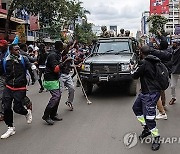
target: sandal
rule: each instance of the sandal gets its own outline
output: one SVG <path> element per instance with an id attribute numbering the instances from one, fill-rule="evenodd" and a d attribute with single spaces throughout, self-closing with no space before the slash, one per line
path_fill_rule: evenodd
<path id="1" fill-rule="evenodd" d="M 169 105 L 171 105 L 175 104 L 176 99 L 174 98 L 173 97 L 169 103 Z"/>
<path id="2" fill-rule="evenodd" d="M 70 109 L 70 111 L 73 111 L 73 106 L 71 102 L 67 102 L 65 103 Z"/>

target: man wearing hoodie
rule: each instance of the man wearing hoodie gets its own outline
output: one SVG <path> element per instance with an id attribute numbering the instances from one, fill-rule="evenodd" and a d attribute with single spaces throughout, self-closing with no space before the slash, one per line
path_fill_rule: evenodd
<path id="1" fill-rule="evenodd" d="M 136 79 L 140 78 L 141 86 L 141 92 L 138 96 L 133 106 L 133 110 L 139 122 L 143 125 L 144 129 L 141 134 L 139 138 L 143 139 L 151 134 L 152 135 L 154 140 L 152 144 L 152 150 L 155 151 L 159 149 L 160 147 L 160 137 L 159 132 L 156 126 L 156 120 L 155 122 L 156 113 L 156 109 L 157 101 L 158 101 L 160 97 L 160 93 L 161 89 L 157 87 L 155 80 L 155 75 L 156 73 L 155 68 L 155 64 L 161 61 L 156 57 L 148 54 L 151 52 L 148 46 L 143 46 L 141 50 L 142 57 L 144 60 L 142 61 L 142 65 L 141 65 L 134 71 L 132 71 L 132 75 L 134 79 Z"/>

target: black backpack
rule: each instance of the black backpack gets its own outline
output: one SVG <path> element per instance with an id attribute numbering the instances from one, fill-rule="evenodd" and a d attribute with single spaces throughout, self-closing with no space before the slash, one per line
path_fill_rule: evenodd
<path id="1" fill-rule="evenodd" d="M 168 70 L 165 65 L 161 62 L 156 62 L 158 63 L 155 63 L 156 74 L 155 79 L 156 82 L 159 89 L 160 88 L 162 90 L 166 90 L 169 86 L 169 74 Z"/>

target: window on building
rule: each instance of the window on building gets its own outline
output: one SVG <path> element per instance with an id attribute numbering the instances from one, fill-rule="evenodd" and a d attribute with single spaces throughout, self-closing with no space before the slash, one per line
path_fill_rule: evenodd
<path id="1" fill-rule="evenodd" d="M 2 3 L 2 9 L 6 10 L 6 3 Z"/>

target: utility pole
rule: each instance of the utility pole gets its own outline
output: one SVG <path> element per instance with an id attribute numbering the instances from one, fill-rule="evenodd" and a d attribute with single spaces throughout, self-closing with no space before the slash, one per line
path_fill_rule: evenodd
<path id="1" fill-rule="evenodd" d="M 172 0 L 173 10 L 173 36 L 175 32 L 175 5 L 174 0 Z"/>

